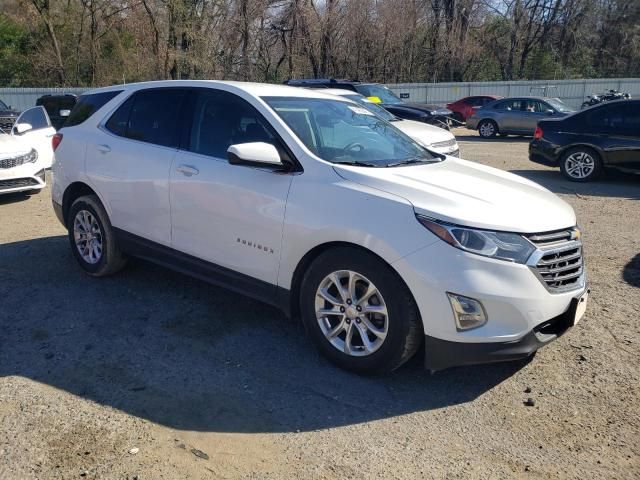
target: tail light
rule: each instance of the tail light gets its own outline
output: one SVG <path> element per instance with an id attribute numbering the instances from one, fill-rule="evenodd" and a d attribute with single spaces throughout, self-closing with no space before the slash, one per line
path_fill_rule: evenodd
<path id="1" fill-rule="evenodd" d="M 541 127 L 537 126 L 534 132 L 534 139 L 537 140 L 543 137 L 543 131 Z"/>
<path id="2" fill-rule="evenodd" d="M 59 133 L 56 133 L 52 138 L 52 146 L 54 153 L 60 144 L 63 138 L 63 134 Z"/>

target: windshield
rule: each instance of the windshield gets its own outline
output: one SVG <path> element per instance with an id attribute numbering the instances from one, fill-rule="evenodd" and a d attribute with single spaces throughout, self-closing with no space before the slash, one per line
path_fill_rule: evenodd
<path id="1" fill-rule="evenodd" d="M 549 105 L 557 111 L 560 112 L 564 113 L 573 112 L 574 110 L 569 107 L 560 100 L 556 98 L 551 98 L 553 99 L 548 99 L 546 100 Z"/>
<path id="2" fill-rule="evenodd" d="M 383 104 L 399 104 L 403 103 L 401 99 L 396 96 L 390 89 L 382 85 L 356 85 L 357 91 L 366 97 L 378 97 Z"/>
<path id="3" fill-rule="evenodd" d="M 9 109 L 7 105 L 2 101 L 0 99 L 0 110 L 7 110 Z"/>
<path id="4" fill-rule="evenodd" d="M 358 103 L 369 110 L 385 120 L 391 122 L 399 120 L 392 114 L 387 110 L 377 104 L 374 103 L 358 93 L 353 95 L 341 95 L 344 97 L 357 103 Z"/>
<path id="5" fill-rule="evenodd" d="M 412 163 L 433 162 L 439 159 L 393 126 L 366 109 L 348 102 L 338 100 L 291 97 L 263 97 L 263 99 L 291 129 L 305 146 L 318 157 L 329 162 L 351 164 L 374 167 L 385 167 Z"/>

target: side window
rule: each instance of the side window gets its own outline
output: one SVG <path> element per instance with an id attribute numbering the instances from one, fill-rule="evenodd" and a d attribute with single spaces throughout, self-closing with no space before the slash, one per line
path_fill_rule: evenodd
<path id="1" fill-rule="evenodd" d="M 277 147 L 279 143 L 267 122 L 248 102 L 233 94 L 218 90 L 203 90 L 198 92 L 194 105 L 192 126 L 188 149 L 193 152 L 222 159 L 227 159 L 227 150 L 230 145 L 243 143 L 258 142 L 270 143 Z"/>
<path id="2" fill-rule="evenodd" d="M 640 137 L 640 111 L 637 107 L 637 105 L 629 104 L 625 104 L 623 110 L 623 130 L 626 135 Z"/>
<path id="3" fill-rule="evenodd" d="M 620 129 L 623 124 L 623 119 L 622 110 L 619 105 L 607 105 L 607 106 L 596 108 L 586 113 L 585 122 L 588 128 L 592 131 L 607 133 Z"/>
<path id="4" fill-rule="evenodd" d="M 527 99 L 522 102 L 523 106 L 523 110 L 524 110 L 530 113 L 543 113 L 546 109 L 550 109 L 550 107 L 537 100 L 533 100 Z"/>
<path id="5" fill-rule="evenodd" d="M 466 102 L 471 106 L 482 106 L 483 104 L 483 99 L 479 97 L 472 97 Z"/>
<path id="6" fill-rule="evenodd" d="M 105 125 L 108 130 L 118 136 L 126 136 L 130 113 L 133 102 L 133 96 L 128 99 L 114 112 Z"/>
<path id="7" fill-rule="evenodd" d="M 93 115 L 98 110 L 122 91 L 121 89 L 116 91 L 112 91 L 85 95 L 80 96 L 72 110 L 63 127 L 69 127 L 81 124 Z"/>
<path id="8" fill-rule="evenodd" d="M 145 90 L 135 93 L 132 97 L 132 103 L 124 136 L 131 139 L 168 147 L 178 147 L 179 117 L 183 101 L 186 95 L 186 89 L 164 88 L 162 89 Z M 115 120 L 122 125 L 122 119 Z"/>
<path id="9" fill-rule="evenodd" d="M 51 126 L 49 118 L 43 106 L 37 106 L 29 109 L 23 112 L 17 120 L 15 124 L 21 123 L 30 124 L 33 130 L 43 129 Z"/>
<path id="10" fill-rule="evenodd" d="M 511 111 L 517 111 L 521 109 L 521 100 L 517 99 L 515 100 L 505 100 L 497 103 L 494 107 L 494 109 L 500 110 Z"/>

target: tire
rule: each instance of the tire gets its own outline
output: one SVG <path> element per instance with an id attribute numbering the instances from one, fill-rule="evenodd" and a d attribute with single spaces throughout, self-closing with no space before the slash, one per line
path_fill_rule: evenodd
<path id="1" fill-rule="evenodd" d="M 79 197 L 74 201 L 70 208 L 67 219 L 68 237 L 73 254 L 84 271 L 91 276 L 98 277 L 111 275 L 122 269 L 126 263 L 126 259 L 118 247 L 110 221 L 106 212 L 97 196 L 93 195 Z M 82 240 L 87 238 L 86 231 L 90 231 L 89 240 Z M 92 242 L 92 248 L 86 248 L 89 242 Z"/>
<path id="2" fill-rule="evenodd" d="M 478 125 L 478 129 L 479 135 L 483 138 L 494 138 L 499 132 L 498 126 L 495 121 L 486 119 L 481 121 Z"/>
<path id="3" fill-rule="evenodd" d="M 562 156 L 560 162 L 560 167 L 561 171 L 566 178 L 572 181 L 581 183 L 591 181 L 599 177 L 602 172 L 602 161 L 600 155 L 594 150 L 588 147 L 575 147 L 566 151 Z"/>
<path id="4" fill-rule="evenodd" d="M 412 357 L 421 344 L 423 337 L 422 322 L 413 297 L 396 272 L 375 256 L 353 247 L 341 247 L 322 253 L 310 266 L 303 277 L 300 292 L 300 310 L 302 319 L 308 332 L 319 351 L 332 362 L 343 369 L 365 374 L 381 373 L 395 370 Z M 334 312 L 319 318 L 317 312 L 320 308 Z M 347 299 L 341 298 L 336 282 L 340 283 Z M 353 295 L 348 294 L 351 277 L 354 281 Z M 368 340 L 364 342 L 362 331 Z"/>

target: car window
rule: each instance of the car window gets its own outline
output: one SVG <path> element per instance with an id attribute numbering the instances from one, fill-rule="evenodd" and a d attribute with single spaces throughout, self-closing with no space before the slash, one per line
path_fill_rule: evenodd
<path id="1" fill-rule="evenodd" d="M 112 115 L 106 123 L 105 126 L 109 131 L 119 136 L 126 136 L 129 119 L 129 117 L 133 103 L 134 97 L 132 96 L 125 101 Z"/>
<path id="2" fill-rule="evenodd" d="M 36 130 L 50 127 L 51 125 L 49 118 L 43 106 L 38 106 L 29 109 L 23 112 L 18 119 L 16 123 L 25 123 L 31 125 L 32 129 Z"/>
<path id="3" fill-rule="evenodd" d="M 542 113 L 546 111 L 549 107 L 541 101 L 537 100 L 530 99 L 526 99 L 521 102 L 521 108 L 525 111 L 531 113 Z"/>
<path id="4" fill-rule="evenodd" d="M 98 110 L 117 95 L 123 91 L 121 90 L 114 91 L 104 92 L 99 93 L 82 95 L 78 99 L 63 127 L 69 127 L 81 124 L 89 118 Z"/>
<path id="5" fill-rule="evenodd" d="M 394 94 L 388 87 L 381 85 L 356 85 L 356 90 L 360 93 L 366 97 L 378 97 L 383 104 L 399 104 L 403 103 L 401 99 Z"/>
<path id="6" fill-rule="evenodd" d="M 361 106 L 339 100 L 302 98 L 298 97 L 262 97 L 308 149 L 321 159 L 335 163 L 351 163 L 356 162 L 383 167 L 409 161 L 433 161 L 435 157 L 395 127 Z"/>
<path id="7" fill-rule="evenodd" d="M 167 88 L 138 91 L 134 94 L 126 130 L 124 137 L 161 146 L 178 147 L 179 117 L 182 104 L 187 92 L 185 89 Z"/>
<path id="8" fill-rule="evenodd" d="M 482 106 L 484 103 L 484 99 L 480 97 L 470 97 L 467 101 L 466 103 L 471 106 Z"/>
<path id="9" fill-rule="evenodd" d="M 7 110 L 9 109 L 7 105 L 2 101 L 0 99 L 0 110 Z"/>
<path id="10" fill-rule="evenodd" d="M 58 109 L 57 107 L 58 103 L 56 99 L 48 98 L 39 98 L 36 104 L 44 107 L 49 115 L 57 115 L 57 111 Z"/>
<path id="11" fill-rule="evenodd" d="M 344 95 L 344 97 L 357 103 L 361 105 L 387 121 L 394 121 L 398 119 L 387 110 L 375 103 L 369 100 L 365 97 L 360 94 L 356 93 L 352 95 Z"/>
<path id="12" fill-rule="evenodd" d="M 256 142 L 264 142 L 279 147 L 279 142 L 268 123 L 256 109 L 243 99 L 231 93 L 217 90 L 204 90 L 198 92 L 194 104 L 193 117 L 188 149 L 193 152 L 218 158 L 226 159 L 229 146 L 236 144 Z"/>
<path id="13" fill-rule="evenodd" d="M 621 128 L 624 123 L 621 105 L 607 105 L 603 107 L 593 109 L 585 112 L 585 122 L 589 129 L 593 131 L 607 133 Z"/>
<path id="14" fill-rule="evenodd" d="M 506 100 L 496 103 L 493 108 L 497 110 L 514 111 L 519 111 L 521 108 L 521 103 L 522 103 L 520 99 L 509 99 L 511 100 Z"/>
<path id="15" fill-rule="evenodd" d="M 623 106 L 622 112 L 623 120 L 622 128 L 625 134 L 628 135 L 635 136 L 640 138 L 640 111 L 637 104 L 630 104 L 628 103 Z"/>
<path id="16" fill-rule="evenodd" d="M 65 109 L 72 110 L 76 103 L 76 97 L 72 96 L 63 96 L 65 97 L 60 97 L 58 100 L 58 106 L 59 110 L 63 110 Z"/>

